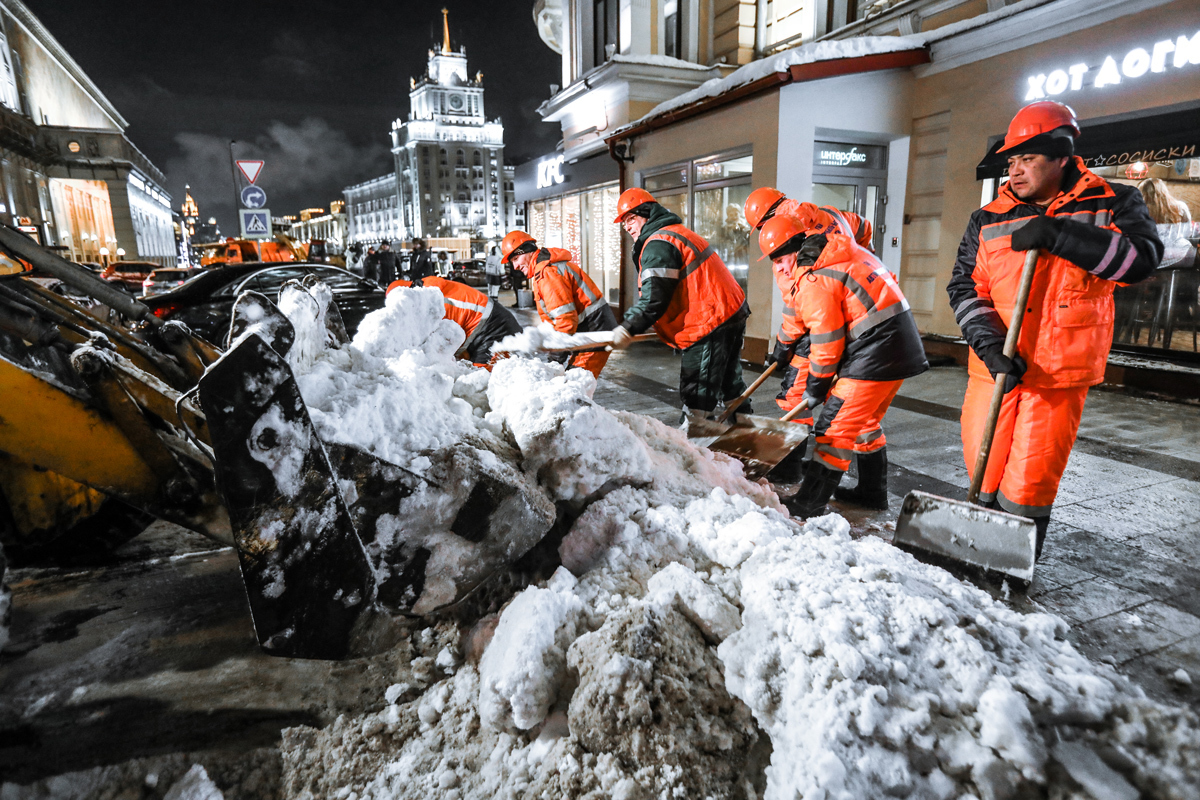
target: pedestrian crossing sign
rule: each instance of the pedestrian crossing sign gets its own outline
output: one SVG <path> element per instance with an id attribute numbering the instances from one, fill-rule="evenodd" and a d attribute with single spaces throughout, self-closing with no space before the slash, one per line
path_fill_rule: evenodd
<path id="1" fill-rule="evenodd" d="M 271 218 L 269 209 L 239 209 L 241 231 L 244 238 L 270 238 L 272 234 Z"/>

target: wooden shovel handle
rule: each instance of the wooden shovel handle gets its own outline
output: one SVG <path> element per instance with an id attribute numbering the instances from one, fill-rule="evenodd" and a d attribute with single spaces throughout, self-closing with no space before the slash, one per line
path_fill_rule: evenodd
<path id="1" fill-rule="evenodd" d="M 790 421 L 804 411 L 813 407 L 817 404 L 810 398 L 799 403 L 785 414 L 780 421 L 785 422 Z"/>
<path id="2" fill-rule="evenodd" d="M 569 352 L 569 353 L 593 350 L 605 347 L 612 347 L 610 342 L 599 341 L 599 342 L 577 345 L 561 348 L 543 348 L 543 352 Z M 636 343 L 650 341 L 657 341 L 659 338 L 656 333 L 647 333 L 634 336 L 631 342 Z"/>
<path id="3" fill-rule="evenodd" d="M 747 390 L 730 404 L 726 408 L 717 418 L 717 422 L 723 423 L 745 402 L 774 371 L 779 362 L 772 362 L 756 380 L 751 384 Z"/>
<path id="4" fill-rule="evenodd" d="M 992 397 L 972 475 L 972 479 L 967 497 L 967 502 L 977 504 L 993 441 L 1005 392 L 1004 388 L 1007 374 L 996 374 Z M 1017 297 L 1013 310 L 1002 353 L 1010 360 L 1016 353 L 1018 341 L 1037 263 L 1040 253 L 1039 249 L 1031 249 L 1026 254 Z"/>

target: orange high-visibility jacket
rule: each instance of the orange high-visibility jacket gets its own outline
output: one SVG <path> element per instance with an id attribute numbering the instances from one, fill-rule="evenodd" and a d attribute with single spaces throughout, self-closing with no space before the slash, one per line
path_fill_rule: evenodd
<path id="1" fill-rule="evenodd" d="M 901 380 L 925 371 L 928 366 L 914 318 L 893 274 L 871 253 L 841 234 L 827 234 L 827 242 L 815 264 L 796 275 L 796 312 L 801 323 L 808 329 L 810 338 L 810 369 L 806 392 L 819 399 L 826 397 L 835 377 L 880 381 Z"/>
<path id="2" fill-rule="evenodd" d="M 570 251 L 558 248 L 543 248 L 537 253 L 531 284 L 537 309 L 542 320 L 550 322 L 557 331 L 573 335 L 578 330 L 581 319 L 600 312 L 606 303 L 595 283 L 572 259 Z"/>
<path id="3" fill-rule="evenodd" d="M 873 227 L 870 221 L 852 212 L 842 211 L 830 206 L 820 206 L 821 210 L 831 214 L 836 219 L 841 218 L 847 222 L 849 230 L 841 230 L 842 233 L 852 238 L 860 245 L 873 252 Z M 801 202 L 790 198 L 782 200 L 775 213 L 782 215 L 794 215 Z"/>
<path id="4" fill-rule="evenodd" d="M 1064 190 L 1045 208 L 1022 202 L 1005 185 L 997 199 L 972 214 L 947 290 L 960 328 L 971 347 L 969 374 L 991 381 L 991 375 L 976 354 L 980 346 L 1003 345 L 1019 286 L 1025 252 L 1011 250 L 1011 234 L 1040 214 L 1064 219 L 1055 247 L 1039 259 L 1016 350 L 1029 364 L 1021 382 L 1033 387 L 1058 388 L 1095 385 L 1102 382 L 1114 331 L 1114 287 L 1136 282 L 1154 273 L 1164 250 L 1140 193 L 1134 187 L 1109 183 L 1089 171 L 1077 156 L 1064 176 Z"/>
<path id="5" fill-rule="evenodd" d="M 639 285 L 651 276 L 678 280 L 666 311 L 652 325 L 662 340 L 677 349 L 686 349 L 705 337 L 740 311 L 745 302 L 745 295 L 721 258 L 704 238 L 682 225 L 663 226 L 646 239 L 646 244 L 660 240 L 678 251 L 682 261 L 682 269 L 642 270 L 639 262 Z M 651 275 L 652 271 L 665 273 Z"/>
<path id="6" fill-rule="evenodd" d="M 435 288 L 443 295 L 445 318 L 459 325 L 467 336 L 459 350 L 460 355 L 470 348 L 481 324 L 491 315 L 493 306 L 488 297 L 477 290 L 464 284 L 434 276 L 425 276 L 421 282 L 422 287 Z M 388 286 L 389 293 L 393 288 L 412 286 L 410 281 L 397 280 Z"/>

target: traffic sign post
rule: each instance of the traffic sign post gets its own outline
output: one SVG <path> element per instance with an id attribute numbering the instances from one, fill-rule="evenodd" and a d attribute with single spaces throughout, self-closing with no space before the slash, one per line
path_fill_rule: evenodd
<path id="1" fill-rule="evenodd" d="M 262 208 L 258 209 L 239 209 L 239 217 L 242 237 L 250 239 L 266 239 L 272 237 L 272 228 L 271 217 L 269 209 Z"/>
<path id="2" fill-rule="evenodd" d="M 252 185 L 243 188 L 240 194 L 240 198 L 242 206 L 247 209 L 260 209 L 266 206 L 267 201 L 267 197 L 264 191 L 259 187 Z"/>
<path id="3" fill-rule="evenodd" d="M 250 184 L 254 184 L 258 177 L 264 164 L 263 160 L 237 160 L 236 164 L 238 168 Z"/>

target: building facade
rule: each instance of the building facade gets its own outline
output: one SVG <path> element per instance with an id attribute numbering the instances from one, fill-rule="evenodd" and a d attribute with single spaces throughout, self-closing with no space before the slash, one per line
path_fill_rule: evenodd
<path id="1" fill-rule="evenodd" d="M 19 0 L 0 0 L 0 218 L 75 261 L 148 260 L 174 265 L 177 255 L 170 199 L 164 188 L 164 175 L 123 135 L 128 123 L 42 24 Z"/>
<path id="2" fill-rule="evenodd" d="M 299 219 L 289 225 L 289 237 L 300 243 L 309 243 L 316 240 L 324 241 L 326 253 L 332 255 L 341 254 L 349 242 L 347 215 L 343 201 L 333 201 L 328 212 L 323 209 L 307 209 L 300 212 Z"/>
<path id="3" fill-rule="evenodd" d="M 350 242 L 372 242 L 385 238 L 403 240 L 414 238 L 465 238 L 477 241 L 493 241 L 503 236 L 515 219 L 524 217 L 516 211 L 513 168 L 504 164 L 504 131 L 502 121 L 485 117 L 483 73 L 469 74 L 465 48 L 451 49 L 447 14 L 443 10 L 443 40 L 438 48 L 430 50 L 425 74 L 410 81 L 410 110 L 406 119 L 395 119 L 390 134 L 396 173 L 345 189 Z"/>

